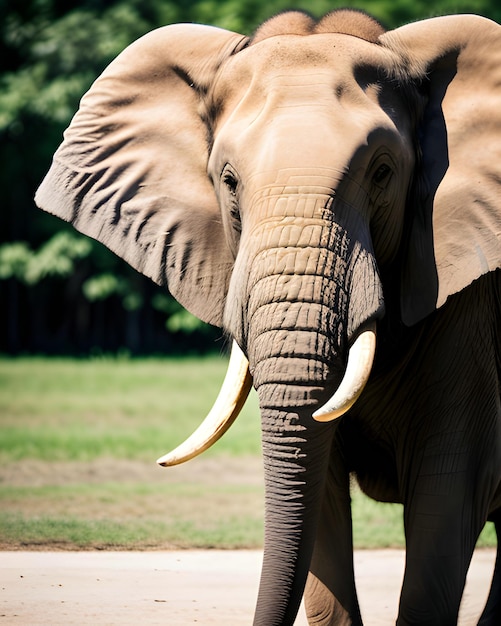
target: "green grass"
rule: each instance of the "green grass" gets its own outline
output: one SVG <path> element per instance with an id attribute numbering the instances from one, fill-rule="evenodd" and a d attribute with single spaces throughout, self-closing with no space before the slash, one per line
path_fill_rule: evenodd
<path id="1" fill-rule="evenodd" d="M 103 358 L 88 360 L 30 358 L 0 359 L 0 549 L 140 549 L 192 547 L 251 548 L 262 546 L 263 524 L 263 493 L 258 408 L 254 393 L 234 426 L 211 450 L 189 463 L 170 469 L 157 468 L 154 460 L 182 441 L 200 422 L 212 405 L 226 369 L 226 359 L 211 357 L 200 359 L 125 359 Z M 376 503 L 354 490 L 353 499 L 354 537 L 358 548 L 403 547 L 402 506 Z M 495 546 L 495 533 L 490 523 L 483 532 L 479 545 Z"/>
<path id="2" fill-rule="evenodd" d="M 204 359 L 150 359 L 136 360 L 105 358 L 89 360 L 15 359 L 0 360 L 0 462 L 27 459 L 58 460 L 90 460 L 106 456 L 131 459 L 154 460 L 182 441 L 199 424 L 211 407 L 226 370 L 226 360 L 217 356 Z M 211 454 L 260 454 L 259 423 L 256 398 L 253 393 L 238 422 L 215 447 Z"/>
<path id="3" fill-rule="evenodd" d="M 0 487 L 0 500 L 3 511 L 0 515 L 0 535 L 5 545 L 32 547 L 121 549 L 174 548 L 195 547 L 253 548 L 262 546 L 263 522 L 263 494 L 261 485 L 199 485 L 184 483 L 172 485 L 115 483 L 105 483 L 97 485 L 79 484 L 52 486 Z M 403 543 L 401 507 L 394 505 L 381 505 L 363 496 L 359 491 L 355 491 L 353 501 L 355 539 L 358 547 L 369 548 L 400 547 Z M 203 515 L 200 515 L 200 503 L 203 503 Z"/>
<path id="4" fill-rule="evenodd" d="M 181 484 L 168 491 L 141 485 L 104 484 L 97 486 L 82 485 L 54 488 L 0 489 L 0 500 L 2 507 L 0 514 L 0 544 L 3 548 L 54 549 L 119 549 L 225 548 L 230 549 L 262 547 L 263 519 L 261 488 L 238 485 L 231 487 L 226 486 L 198 487 L 188 484 Z M 404 546 L 402 508 L 398 505 L 375 503 L 356 490 L 353 497 L 354 541 L 358 549 L 400 548 Z M 495 534 L 492 524 L 487 524 L 477 546 L 488 547 L 495 545 Z M 30 500 L 29 511 L 24 505 Z M 158 506 L 153 508 L 151 502 L 156 502 Z"/>
<path id="5" fill-rule="evenodd" d="M 215 547 L 234 548 L 258 548 L 262 541 L 262 524 L 261 489 L 238 485 L 215 487 L 207 489 L 189 484 L 178 485 L 168 490 L 146 485 L 108 484 L 99 485 L 75 485 L 56 487 L 14 489 L 0 488 L 0 499 L 4 509 L 0 515 L 0 536 L 4 547 L 16 547 L 55 549 L 132 549 L 211 548 Z M 205 503 L 202 515 L 198 506 L 200 502 Z M 30 508 L 26 507 L 26 500 L 30 500 Z M 251 502 L 258 503 L 253 508 L 249 506 Z"/>

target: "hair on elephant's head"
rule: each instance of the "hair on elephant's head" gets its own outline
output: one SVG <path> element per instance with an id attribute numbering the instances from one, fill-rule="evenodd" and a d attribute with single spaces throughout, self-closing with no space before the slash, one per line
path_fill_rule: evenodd
<path id="1" fill-rule="evenodd" d="M 324 420 L 340 415 L 356 401 L 369 377 L 375 349 L 374 329 L 392 306 L 406 325 L 415 325 L 483 274 L 501 267 L 499 200 L 501 105 L 501 42 L 499 26 L 478 16 L 451 16 L 419 22 L 388 32 L 364 13 L 337 10 L 318 21 L 301 12 L 286 12 L 264 23 L 251 38 L 208 26 L 185 24 L 158 28 L 127 48 L 100 76 L 85 95 L 35 199 L 41 207 L 73 223 L 77 229 L 97 239 L 169 291 L 196 316 L 227 331 L 249 359 L 251 378 L 244 363 L 237 376 L 237 385 L 248 391 L 251 380 L 259 393 L 266 483 L 266 533 L 262 585 L 256 613 L 256 624 L 291 624 L 301 597 L 314 540 L 314 521 L 318 511 L 333 426 L 312 419 L 312 413 Z M 230 377 L 205 430 L 177 454 L 162 459 L 166 464 L 188 459 L 219 436 L 243 404 Z"/>

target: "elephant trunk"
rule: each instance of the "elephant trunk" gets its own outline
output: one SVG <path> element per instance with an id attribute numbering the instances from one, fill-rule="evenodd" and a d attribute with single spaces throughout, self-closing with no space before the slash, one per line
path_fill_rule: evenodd
<path id="1" fill-rule="evenodd" d="M 247 330 L 244 338 L 254 385 L 258 393 L 262 422 L 262 441 L 265 475 L 265 545 L 260 588 L 254 623 L 260 626 L 293 624 L 302 596 L 312 555 L 320 513 L 335 423 L 322 423 L 313 419 L 313 413 L 325 404 L 343 379 L 350 345 L 365 325 L 379 316 L 382 310 L 382 293 L 371 250 L 359 240 L 349 240 L 346 229 L 331 221 L 321 220 L 298 229 L 294 245 L 269 247 L 260 251 L 248 266 L 246 316 L 241 327 Z M 309 227 L 308 244 L 300 245 Z"/>
<path id="2" fill-rule="evenodd" d="M 249 352 L 254 383 L 259 399 L 262 423 L 262 442 L 265 476 L 265 542 L 262 574 L 254 624 L 261 626 L 293 624 L 301 600 L 313 549 L 320 509 L 334 424 L 323 424 L 313 420 L 312 413 L 328 396 L 329 381 L 333 376 L 333 369 L 329 363 L 329 339 L 316 329 L 267 330 L 251 341 Z M 274 306 L 280 319 L 284 319 L 288 305 Z M 306 315 L 313 315 L 314 304 L 306 303 L 302 306 L 309 311 Z"/>
<path id="3" fill-rule="evenodd" d="M 306 423 L 310 421 L 296 411 L 263 406 L 263 394 L 259 394 L 262 408 L 263 450 L 265 473 L 265 532 L 264 553 L 261 580 L 254 621 L 255 626 L 293 625 L 300 604 L 308 572 L 313 549 L 323 490 L 331 439 L 332 424 Z M 298 393 L 289 388 L 289 393 Z"/>
<path id="4" fill-rule="evenodd" d="M 304 317 L 318 320 L 323 307 L 309 302 L 273 303 L 274 315 L 255 316 L 252 328 L 261 327 L 255 335 L 251 331 L 248 349 L 254 384 L 258 394 L 262 424 L 262 442 L 265 476 L 265 541 L 262 573 L 254 625 L 265 626 L 293 624 L 301 600 L 313 549 L 334 425 L 316 422 L 311 415 L 328 397 L 328 382 L 334 374 L 328 355 L 332 351 L 329 338 L 313 326 L 306 329 L 307 321 L 299 322 Z M 281 323 L 282 327 L 293 310 L 297 325 L 295 329 L 274 328 Z"/>

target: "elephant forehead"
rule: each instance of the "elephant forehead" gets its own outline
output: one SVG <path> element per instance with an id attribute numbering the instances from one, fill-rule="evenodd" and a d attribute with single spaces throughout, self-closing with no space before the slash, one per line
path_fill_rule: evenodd
<path id="1" fill-rule="evenodd" d="M 329 98 L 355 98 L 359 103 L 364 103 L 372 85 L 381 83 L 383 76 L 392 75 L 392 68 L 397 67 L 397 61 L 393 54 L 380 46 L 348 35 L 332 34 L 315 34 L 306 36 L 288 35 L 272 37 L 247 48 L 229 58 L 221 67 L 208 97 L 210 116 L 214 121 L 223 119 L 227 113 L 242 103 L 252 106 L 273 94 L 285 98 L 296 98 L 302 106 L 307 101 L 318 103 Z"/>
<path id="2" fill-rule="evenodd" d="M 388 67 L 394 64 L 394 56 L 386 48 L 346 34 L 314 34 L 305 36 L 295 35 L 287 35 L 272 37 L 249 47 L 229 58 L 227 63 L 221 68 L 224 79 L 237 82 L 243 78 L 259 79 L 260 76 L 277 75 L 297 72 L 302 69 L 311 70 L 327 69 L 334 76 L 353 77 L 355 69 L 360 66 Z"/>
<path id="3" fill-rule="evenodd" d="M 244 50 L 249 56 L 253 54 L 258 58 L 264 59 L 267 64 L 272 63 L 275 67 L 290 66 L 313 65 L 325 63 L 330 64 L 342 61 L 346 64 L 351 64 L 362 57 L 372 58 L 375 54 L 380 56 L 381 47 L 359 38 L 337 33 L 326 33 L 303 36 L 297 35 L 288 35 L 272 37 Z M 241 54 L 241 59 L 245 55 Z"/>

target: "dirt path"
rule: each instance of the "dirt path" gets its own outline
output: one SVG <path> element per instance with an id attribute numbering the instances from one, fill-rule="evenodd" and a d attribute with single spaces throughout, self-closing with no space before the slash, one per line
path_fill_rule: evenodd
<path id="1" fill-rule="evenodd" d="M 227 626 L 247 625 L 251 623 L 261 564 L 261 553 L 257 551 L 176 551 L 172 552 L 0 552 L 0 625 L 44 626 L 71 625 L 109 626 L 163 624 L 182 626 L 193 624 Z M 388 626 L 394 623 L 403 571 L 404 555 L 400 550 L 357 551 L 355 561 L 360 599 L 365 626 Z M 494 550 L 478 550 L 471 566 L 459 623 L 463 626 L 475 625 L 490 584 L 494 559 Z M 306 621 L 302 612 L 295 625 L 304 626 Z"/>

